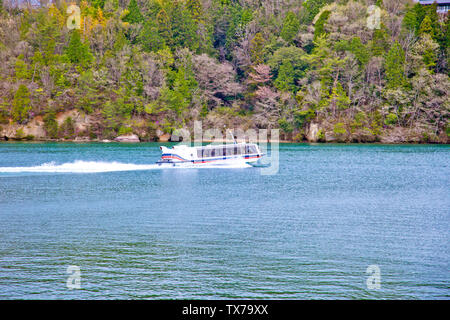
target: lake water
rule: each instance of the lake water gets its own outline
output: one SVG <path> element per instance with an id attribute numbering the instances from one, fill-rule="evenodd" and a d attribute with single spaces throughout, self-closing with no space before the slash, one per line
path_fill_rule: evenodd
<path id="1" fill-rule="evenodd" d="M 170 298 L 217 299 L 245 298 L 278 299 L 450 299 L 450 147 L 439 145 L 322 145 L 280 144 L 280 169 L 277 175 L 261 175 L 260 168 L 155 169 L 153 164 L 160 156 L 159 143 L 130 144 L 20 143 L 0 143 L 0 299 L 151 299 Z M 78 266 L 80 270 L 80 289 L 68 289 L 68 266 Z M 380 270 L 380 289 L 368 288 L 366 281 L 372 275 L 365 271 L 371 264 Z"/>

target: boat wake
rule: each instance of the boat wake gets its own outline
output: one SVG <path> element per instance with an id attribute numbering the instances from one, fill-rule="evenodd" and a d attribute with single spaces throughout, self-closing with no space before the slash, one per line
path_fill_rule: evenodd
<path id="1" fill-rule="evenodd" d="M 168 165 L 146 164 L 138 164 L 115 162 L 91 161 L 75 160 L 77 161 L 60 164 L 53 162 L 46 163 L 37 166 L 21 167 L 0 167 L 0 173 L 95 173 L 108 172 L 127 171 L 150 170 L 175 169 L 188 168 L 246 168 L 251 166 L 242 162 L 236 163 L 232 163 L 225 165 L 216 165 L 204 164 L 200 165 L 188 163 L 186 164 L 177 164 L 176 166 Z"/>

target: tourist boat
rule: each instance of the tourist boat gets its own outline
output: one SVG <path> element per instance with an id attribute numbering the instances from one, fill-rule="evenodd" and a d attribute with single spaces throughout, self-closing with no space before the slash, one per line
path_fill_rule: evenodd
<path id="1" fill-rule="evenodd" d="M 253 143 L 235 143 L 233 144 L 211 145 L 196 147 L 191 147 L 184 145 L 178 145 L 171 148 L 161 146 L 162 155 L 160 160 L 156 162 L 158 165 L 167 164 L 175 166 L 178 164 L 211 164 L 224 165 L 238 162 L 243 163 L 250 163 L 258 161 L 263 155 L 260 150 L 258 145 Z"/>

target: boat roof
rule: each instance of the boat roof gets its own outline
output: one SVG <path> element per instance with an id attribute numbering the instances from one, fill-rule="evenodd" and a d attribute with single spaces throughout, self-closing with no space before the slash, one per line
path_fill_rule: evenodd
<path id="1" fill-rule="evenodd" d="M 255 143 L 251 143 L 241 142 L 242 143 L 238 143 L 220 144 L 211 144 L 204 146 L 194 147 L 197 149 L 212 148 L 231 147 L 239 145 L 256 145 Z"/>

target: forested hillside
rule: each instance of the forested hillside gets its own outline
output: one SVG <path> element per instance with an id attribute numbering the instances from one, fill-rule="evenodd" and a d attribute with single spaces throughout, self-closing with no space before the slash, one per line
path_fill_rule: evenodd
<path id="1" fill-rule="evenodd" d="M 128 133 L 135 133 L 144 141 L 154 140 L 163 133 L 169 133 L 181 127 L 193 128 L 194 120 L 201 120 L 204 128 L 279 128 L 284 139 L 295 141 L 384 142 L 433 142 L 448 143 L 450 134 L 449 117 L 450 112 L 449 47 L 450 37 L 449 18 L 436 14 L 436 5 L 425 7 L 408 0 L 343 0 L 337 1 L 321 0 L 86 0 L 76 3 L 81 9 L 80 29 L 67 27 L 69 2 L 42 3 L 38 6 L 15 6 L 12 0 L 0 0 L 0 136 L 9 138 L 46 139 L 109 139 Z M 379 28 L 367 25 L 373 22 L 367 7 L 374 4 L 381 8 Z"/>

